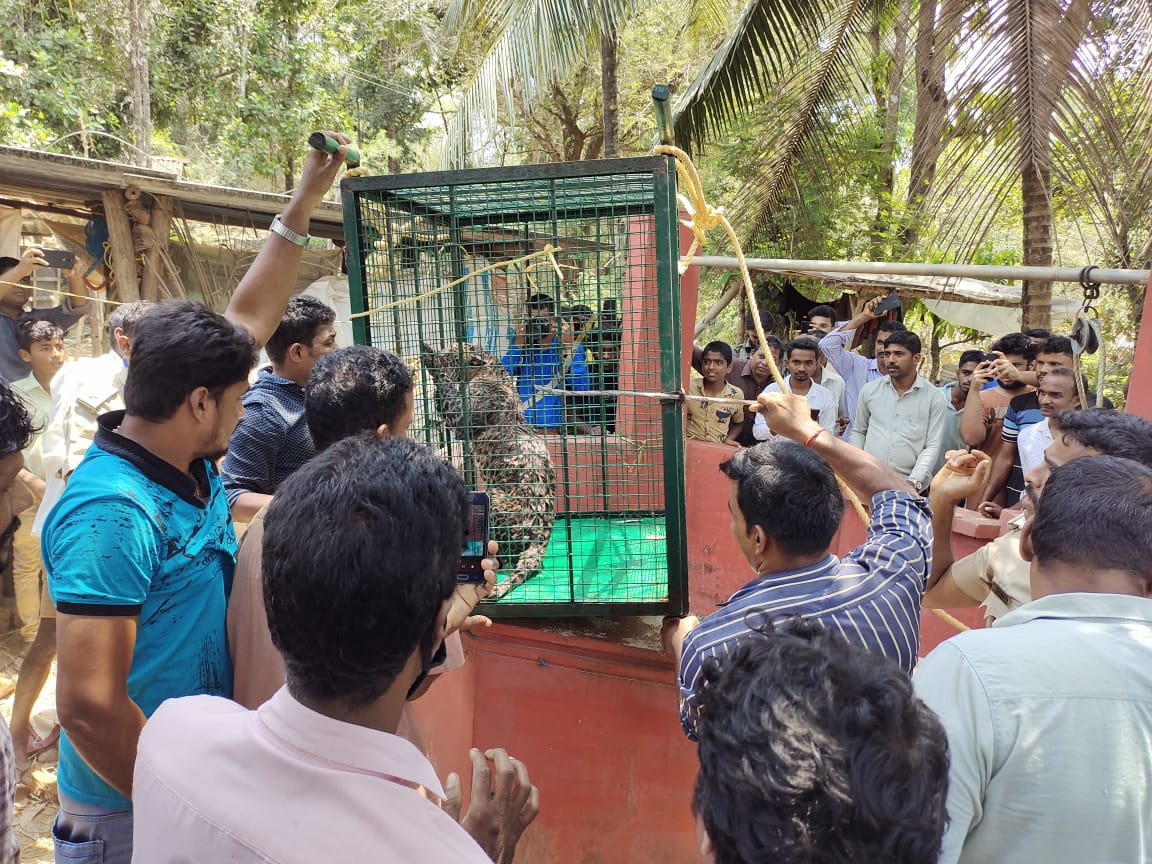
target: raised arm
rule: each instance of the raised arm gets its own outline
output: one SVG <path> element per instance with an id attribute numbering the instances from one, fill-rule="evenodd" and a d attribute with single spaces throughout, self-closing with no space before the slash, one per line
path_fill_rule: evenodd
<path id="1" fill-rule="evenodd" d="M 777 393 L 764 393 L 759 396 L 755 410 L 763 414 L 768 426 L 776 433 L 811 448 L 825 459 L 840 478 L 866 503 L 877 493 L 888 490 L 915 492 L 909 483 L 894 470 L 871 455 L 835 437 L 816 421 L 812 420 L 807 401 L 803 396 Z"/>
<path id="2" fill-rule="evenodd" d="M 984 504 L 993 503 L 1001 493 L 1012 471 L 1017 453 L 1017 446 L 1015 441 L 1004 440 L 994 459 L 987 483 L 981 496 L 981 508 L 983 512 Z"/>
<path id="3" fill-rule="evenodd" d="M 993 376 L 991 364 L 981 363 L 974 372 L 961 416 L 959 431 L 961 438 L 968 447 L 982 446 L 988 434 L 989 426 L 980 394 L 983 387 Z"/>
<path id="4" fill-rule="evenodd" d="M 263 346 L 280 323 L 296 283 L 304 248 L 276 234 L 270 232 L 263 248 L 238 285 L 224 314 L 232 322 L 246 328 L 258 345 Z M 310 147 L 302 172 L 300 184 L 280 216 L 283 225 L 300 235 L 307 234 L 312 211 L 329 190 L 344 159 L 346 147 L 342 146 L 332 156 Z M 328 132 L 344 146 L 351 140 L 338 133 Z"/>
<path id="5" fill-rule="evenodd" d="M 978 449 L 970 452 L 951 451 L 947 454 L 945 463 L 932 480 L 929 498 L 933 516 L 933 558 L 932 569 L 927 582 L 929 592 L 950 569 L 956 558 L 951 543 L 952 527 L 955 507 L 969 496 L 977 494 L 986 484 L 992 464 L 991 458 Z"/>

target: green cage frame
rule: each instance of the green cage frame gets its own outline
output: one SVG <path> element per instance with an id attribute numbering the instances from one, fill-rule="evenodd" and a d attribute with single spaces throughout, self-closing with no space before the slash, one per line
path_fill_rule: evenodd
<path id="1" fill-rule="evenodd" d="M 595 213 L 595 217 L 654 217 L 655 286 L 657 292 L 660 390 L 674 394 L 682 389 L 678 214 L 674 160 L 668 157 L 652 156 L 638 158 L 348 178 L 340 183 L 346 241 L 351 306 L 354 316 L 371 309 L 371 289 L 362 240 L 367 234 L 362 202 L 369 202 L 442 223 L 455 239 L 463 228 L 517 221 L 556 226 L 557 220 Z M 687 544 L 685 517 L 685 460 L 682 404 L 676 399 L 660 400 L 660 415 L 667 593 L 664 600 L 505 602 L 484 602 L 477 611 L 494 618 L 664 615 L 685 613 L 688 609 Z M 501 209 L 470 212 L 445 212 L 422 204 L 422 190 L 438 189 L 533 182 L 548 193 L 536 200 L 501 200 Z M 611 191 L 613 178 L 640 173 L 651 179 L 641 199 L 614 201 L 599 194 L 598 184 Z M 575 178 L 588 179 L 588 197 L 576 201 L 557 202 L 556 183 Z M 367 316 L 352 318 L 355 344 L 373 345 L 371 320 Z M 458 260 L 452 262 L 455 277 L 467 272 Z M 449 211 L 455 210 L 456 198 L 451 195 Z"/>

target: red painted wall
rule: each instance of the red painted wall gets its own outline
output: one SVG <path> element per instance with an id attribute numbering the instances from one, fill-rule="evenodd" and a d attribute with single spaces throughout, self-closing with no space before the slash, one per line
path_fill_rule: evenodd
<path id="1" fill-rule="evenodd" d="M 1135 347 L 1133 368 L 1131 376 L 1126 409 L 1129 413 L 1135 413 L 1152 420 L 1152 290 L 1147 290 L 1143 309 L 1141 326 Z M 1152 280 L 1148 288 L 1152 289 Z"/>

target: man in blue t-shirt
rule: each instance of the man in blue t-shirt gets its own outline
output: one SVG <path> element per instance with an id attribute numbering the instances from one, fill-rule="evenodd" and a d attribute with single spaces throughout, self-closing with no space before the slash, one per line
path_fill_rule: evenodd
<path id="1" fill-rule="evenodd" d="M 585 348 L 580 343 L 571 343 L 557 332 L 558 321 L 552 296 L 537 293 L 528 300 L 528 318 L 524 327 L 518 330 L 514 343 L 502 360 L 503 366 L 516 381 L 518 393 L 527 420 L 531 425 L 544 429 L 555 430 L 565 426 L 563 395 L 539 392 L 538 387 L 586 391 L 591 388 Z"/>
<path id="2" fill-rule="evenodd" d="M 215 468 L 242 413 L 242 400 L 259 349 L 278 327 L 296 282 L 311 212 L 329 188 L 345 156 L 343 146 L 332 156 L 311 150 L 295 195 L 271 227 L 272 234 L 234 293 L 224 317 L 190 301 L 166 303 L 152 308 L 139 322 L 124 390 L 124 411 L 102 415 L 97 436 L 44 525 L 41 544 L 50 591 L 57 610 L 57 707 L 62 728 L 58 781 L 61 808 L 53 828 L 57 861 L 90 860 L 94 851 L 105 864 L 130 864 L 132 853 L 131 787 L 138 739 L 145 720 L 165 699 L 194 694 L 231 695 L 231 672 L 225 633 L 226 605 L 237 547 L 223 486 Z"/>

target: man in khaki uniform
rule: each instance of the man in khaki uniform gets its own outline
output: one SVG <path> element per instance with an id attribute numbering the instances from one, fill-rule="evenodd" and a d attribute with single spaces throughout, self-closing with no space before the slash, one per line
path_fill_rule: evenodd
<path id="1" fill-rule="evenodd" d="M 991 468 L 991 460 L 980 451 L 972 451 L 978 460 L 972 475 L 958 475 L 945 467 L 933 482 L 930 497 L 934 532 L 933 565 L 923 603 L 926 608 L 959 608 L 984 606 L 987 624 L 1031 600 L 1030 565 L 1022 559 L 1019 548 L 1020 530 L 1051 470 L 1075 459 L 1104 454 L 1129 459 L 1152 467 L 1152 423 L 1138 416 L 1106 409 L 1065 411 L 1049 419 L 1054 439 L 1045 452 L 1044 461 L 1026 475 L 1025 512 L 1010 520 L 1008 532 L 973 553 L 958 560 L 954 557 L 951 540 L 954 507 L 968 496 L 979 491 Z"/>

